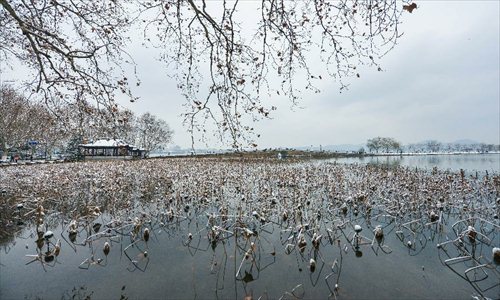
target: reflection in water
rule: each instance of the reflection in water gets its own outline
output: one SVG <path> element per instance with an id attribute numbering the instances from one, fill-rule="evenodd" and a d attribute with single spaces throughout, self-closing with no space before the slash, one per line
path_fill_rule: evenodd
<path id="1" fill-rule="evenodd" d="M 495 261 L 494 242 L 498 242 L 498 235 L 500 226 L 483 219 L 473 217 L 467 219 L 458 221 L 451 226 L 456 238 L 439 244 L 440 256 L 441 261 L 455 273 L 471 284 L 476 291 L 482 296 L 491 291 L 499 293 L 500 281 L 499 262 Z"/>
<path id="2" fill-rule="evenodd" d="M 61 292 L 75 286 L 68 278 L 78 278 L 87 287 L 83 294 L 99 298 L 117 298 L 127 285 L 127 298 L 233 298 L 237 299 L 366 298 L 466 298 L 472 295 L 496 298 L 500 291 L 499 265 L 494 258 L 494 249 L 500 245 L 500 226 L 498 220 L 500 201 L 500 177 L 496 174 L 479 178 L 437 170 L 428 171 L 410 168 L 382 168 L 372 165 L 340 165 L 331 163 L 291 162 L 260 162 L 241 160 L 177 159 L 108 164 L 104 169 L 98 164 L 69 164 L 36 168 L 7 168 L 0 170 L 6 178 L 18 178 L 2 198 L 4 204 L 18 211 L 5 218 L 9 224 L 25 224 L 6 227 L 17 238 L 3 246 L 2 270 L 8 270 L 10 277 L 0 276 L 1 297 L 16 298 L 38 294 L 43 298 L 59 298 Z M 38 179 L 53 173 L 58 174 L 58 184 L 38 184 Z M 25 282 L 36 282 L 20 289 Z"/>
<path id="3" fill-rule="evenodd" d="M 351 163 L 374 164 L 390 167 L 401 166 L 416 168 L 422 168 L 430 170 L 435 167 L 442 170 L 460 171 L 460 169 L 467 170 L 469 175 L 474 175 L 478 172 L 496 172 L 496 173 L 500 172 L 500 153 L 493 153 L 491 154 L 464 154 L 460 155 L 444 154 L 399 156 L 395 155 L 387 156 L 374 156 L 341 158 L 333 160 L 342 163 Z"/>

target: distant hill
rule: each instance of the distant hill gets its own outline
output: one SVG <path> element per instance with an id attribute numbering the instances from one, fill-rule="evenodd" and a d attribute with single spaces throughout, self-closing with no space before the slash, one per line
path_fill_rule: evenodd
<path id="1" fill-rule="evenodd" d="M 341 144 L 337 145 L 329 145 L 321 146 L 321 150 L 319 146 L 310 146 L 294 147 L 294 149 L 301 150 L 308 150 L 317 151 L 324 150 L 322 151 L 341 152 L 345 152 L 358 151 L 361 147 L 365 148 L 365 144 Z"/>

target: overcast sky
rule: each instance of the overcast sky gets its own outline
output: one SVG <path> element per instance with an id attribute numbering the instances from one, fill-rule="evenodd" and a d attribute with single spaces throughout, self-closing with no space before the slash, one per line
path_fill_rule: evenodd
<path id="1" fill-rule="evenodd" d="M 272 120 L 264 120 L 254 127 L 263 134 L 257 142 L 260 148 L 339 144 L 360 144 L 375 136 L 391 136 L 406 144 L 434 138 L 444 142 L 466 139 L 496 144 L 500 143 L 500 98 L 499 1 L 441 1 L 417 1 L 419 7 L 411 14 L 405 13 L 400 29 L 404 34 L 396 48 L 380 61 L 384 72 L 378 72 L 374 69 L 362 69 L 360 78 L 351 78 L 349 90 L 339 94 L 339 85 L 332 80 L 323 82 L 321 94 L 304 93 L 299 108 L 291 109 L 286 99 L 274 99 L 279 109 L 274 114 Z M 165 119 L 175 131 L 174 144 L 184 147 L 190 147 L 190 137 L 183 126 L 181 116 L 183 99 L 176 87 L 175 80 L 167 78 L 165 69 L 153 60 L 154 52 L 137 58 L 139 75 L 143 78 L 139 102 L 128 106 L 136 112 L 149 111 Z"/>
<path id="2" fill-rule="evenodd" d="M 415 1 L 419 7 L 410 14 L 405 12 L 400 29 L 404 33 L 395 49 L 380 60 L 383 72 L 368 68 L 360 70 L 361 78 L 349 78 L 350 89 L 339 94 L 339 84 L 331 79 L 322 81 L 320 94 L 304 93 L 299 108 L 290 109 L 290 103 L 277 97 L 272 104 L 278 106 L 272 120 L 265 120 L 254 126 L 262 135 L 257 142 L 259 148 L 341 144 L 363 144 L 367 139 L 377 136 L 393 137 L 405 144 L 431 139 L 447 142 L 463 139 L 500 144 L 500 62 L 499 1 L 489 1 Z M 182 116 L 184 99 L 177 89 L 174 79 L 167 77 L 165 66 L 154 59 L 157 54 L 154 50 L 138 47 L 132 53 L 138 65 L 137 69 L 143 85 L 135 91 L 141 99 L 137 103 L 123 103 L 138 114 L 148 111 L 166 120 L 175 132 L 173 144 L 186 148 L 191 146 L 190 137 L 182 123 Z M 206 145 L 194 145 L 202 149 Z M 208 145 L 219 148 L 218 144 Z"/>

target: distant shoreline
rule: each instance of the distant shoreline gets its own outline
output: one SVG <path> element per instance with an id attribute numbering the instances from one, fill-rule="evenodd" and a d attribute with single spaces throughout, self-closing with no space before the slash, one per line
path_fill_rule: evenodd
<path id="1" fill-rule="evenodd" d="M 215 153 L 185 154 L 175 155 L 160 155 L 144 158 L 148 160 L 164 159 L 199 158 L 223 158 L 256 159 L 276 160 L 299 159 L 332 159 L 355 158 L 386 157 L 423 156 L 441 156 L 464 155 L 491 155 L 493 154 L 500 155 L 499 151 L 489 152 L 449 152 L 427 153 L 409 153 L 405 152 L 401 153 L 360 153 L 317 151 L 291 150 L 268 150 L 266 151 L 259 151 Z M 56 160 L 37 160 L 31 161 L 21 160 L 16 163 L 6 162 L 0 163 L 0 167 L 17 166 L 60 163 L 66 163 L 66 161 Z M 96 162 L 103 161 L 122 161 L 114 156 L 114 160 L 87 160 Z M 68 162 L 78 162 L 86 160 L 78 160 L 79 161 L 67 161 Z"/>
<path id="2" fill-rule="evenodd" d="M 282 158 L 322 158 L 326 159 L 349 158 L 380 157 L 410 156 L 445 155 L 469 155 L 500 154 L 498 151 L 490 152 L 442 152 L 410 153 L 406 152 L 400 153 L 367 153 L 345 152 L 314 151 L 294 150 L 269 150 L 267 151 L 247 151 L 237 152 L 215 153 L 174 154 L 168 155 L 160 155 L 147 158 L 148 159 L 173 158 L 200 157 L 202 158 L 207 157 L 230 157 L 253 158 L 278 158 L 279 153 L 286 153 L 280 157 Z"/>

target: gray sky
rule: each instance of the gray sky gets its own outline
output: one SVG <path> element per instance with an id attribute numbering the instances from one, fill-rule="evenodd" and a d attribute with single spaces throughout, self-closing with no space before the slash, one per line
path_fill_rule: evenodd
<path id="1" fill-rule="evenodd" d="M 498 1 L 441 1 L 417 1 L 419 7 L 410 14 L 405 14 L 400 29 L 404 34 L 396 48 L 380 61 L 384 72 L 377 72 L 374 68 L 361 69 L 361 77 L 348 79 L 349 90 L 339 94 L 339 84 L 331 80 L 323 82 L 321 94 L 304 93 L 299 108 L 290 109 L 290 103 L 285 99 L 273 99 L 278 107 L 271 120 L 263 120 L 254 127 L 262 134 L 257 142 L 259 148 L 274 147 L 339 144 L 359 144 L 374 136 L 391 136 L 406 144 L 433 138 L 447 143 L 461 138 L 496 144 L 500 143 L 499 44 L 499 22 L 500 10 Z M 143 84 L 138 92 L 142 99 L 137 103 L 127 106 L 137 112 L 149 111 L 165 119 L 175 131 L 173 143 L 183 147 L 190 147 L 190 137 L 183 126 L 181 116 L 183 99 L 173 79 L 169 79 L 164 68 L 152 59 L 155 51 L 142 49 L 150 54 L 137 58 L 139 74 Z"/>
<path id="2" fill-rule="evenodd" d="M 272 120 L 264 120 L 254 126 L 262 134 L 257 143 L 260 148 L 339 144 L 360 144 L 375 136 L 387 136 L 396 138 L 405 144 L 431 139 L 447 142 L 463 139 L 499 144 L 500 140 L 500 23 L 500 1 L 416 1 L 419 7 L 410 14 L 405 12 L 400 29 L 404 34 L 396 48 L 380 60 L 383 72 L 378 72 L 373 68 L 360 68 L 361 78 L 348 78 L 349 90 L 339 93 L 339 84 L 331 79 L 321 81 L 321 94 L 303 93 L 299 108 L 290 109 L 291 104 L 284 98 L 271 99 L 279 110 L 274 112 Z M 141 99 L 135 103 L 123 102 L 125 106 L 139 114 L 148 111 L 167 121 L 175 132 L 173 143 L 182 147 L 190 147 L 190 137 L 182 123 L 182 105 L 185 100 L 177 89 L 175 80 L 168 77 L 165 65 L 156 61 L 157 51 L 135 46 L 131 51 L 138 65 L 137 69 L 143 85 L 134 91 Z M 209 146 L 222 147 L 215 143 Z M 195 147 L 204 148 L 203 143 Z M 8 74 L 4 74 L 4 79 L 8 79 Z"/>

